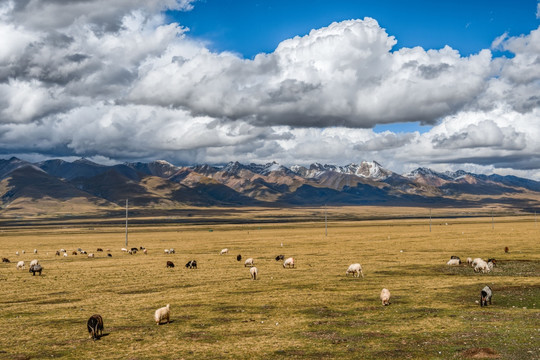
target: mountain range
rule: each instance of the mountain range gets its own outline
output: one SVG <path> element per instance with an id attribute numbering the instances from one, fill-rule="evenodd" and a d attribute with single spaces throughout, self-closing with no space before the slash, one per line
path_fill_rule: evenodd
<path id="1" fill-rule="evenodd" d="M 540 197 L 540 182 L 514 176 L 488 175 L 476 174 L 463 171 L 440 173 L 427 168 L 419 168 L 407 174 L 400 175 L 385 168 L 375 161 L 340 166 L 315 163 L 307 167 L 294 165 L 289 168 L 274 162 L 265 164 L 242 164 L 238 162 L 231 162 L 223 166 L 200 165 L 187 167 L 179 167 L 163 161 L 125 163 L 111 166 L 98 164 L 85 159 L 69 162 L 57 159 L 31 163 L 14 157 L 8 160 L 0 160 L 0 214 L 45 214 L 52 213 L 77 214 L 102 210 L 118 210 L 128 198 L 131 205 L 142 208 L 167 209 L 191 206 L 296 206 L 357 205 L 455 207 L 479 207 L 496 204 L 500 206 L 530 211 L 539 205 Z"/>

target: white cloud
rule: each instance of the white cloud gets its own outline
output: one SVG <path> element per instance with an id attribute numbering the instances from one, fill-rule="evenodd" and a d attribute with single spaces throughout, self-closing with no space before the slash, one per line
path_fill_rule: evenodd
<path id="1" fill-rule="evenodd" d="M 529 173 L 540 166 L 538 138 L 540 133 L 540 29 L 515 38 L 504 34 L 493 41 L 492 49 L 510 51 L 514 57 L 493 59 L 489 49 L 464 58 L 453 48 L 425 49 L 420 47 L 395 49 L 396 41 L 373 19 L 342 21 L 281 42 L 273 52 L 246 59 L 230 52 L 216 53 L 190 38 L 188 30 L 176 23 L 168 24 L 161 12 L 166 9 L 191 9 L 193 0 L 127 0 L 47 1 L 28 0 L 20 2 L 10 1 L 0 4 L 0 38 L 5 39 L 0 46 L 0 153 L 69 158 L 82 156 L 109 161 L 166 159 L 178 163 L 223 163 L 231 160 L 261 162 L 276 160 L 286 164 L 321 162 L 343 164 L 373 159 L 398 173 L 416 165 L 452 168 L 462 165 L 484 171 L 515 169 L 521 173 Z M 373 125 L 408 121 L 434 124 L 427 133 L 374 133 Z"/>
<path id="2" fill-rule="evenodd" d="M 491 57 L 489 49 L 463 59 L 456 50 L 448 48 L 426 51 L 418 47 L 391 52 L 395 39 L 387 34 L 373 18 L 332 23 L 329 27 L 311 31 L 308 35 L 283 41 L 272 54 L 258 54 L 253 60 L 245 60 L 229 53 L 214 54 L 203 48 L 193 54 L 187 54 L 180 48 L 171 48 L 157 61 L 150 60 L 153 64 L 140 73 L 140 79 L 136 81 L 128 99 L 137 103 L 164 106 L 171 105 L 190 109 L 193 113 L 233 119 L 244 119 L 260 126 L 280 125 L 303 126 L 342 126 L 368 128 L 377 124 L 409 121 L 436 122 L 439 118 L 456 112 L 482 89 L 488 76 Z"/>

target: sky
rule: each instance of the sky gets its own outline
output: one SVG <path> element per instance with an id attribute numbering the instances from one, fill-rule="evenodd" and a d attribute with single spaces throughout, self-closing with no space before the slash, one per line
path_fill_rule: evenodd
<path id="1" fill-rule="evenodd" d="M 232 161 L 263 163 L 275 161 L 287 166 L 317 162 L 340 165 L 374 160 L 394 172 L 405 173 L 421 166 L 440 171 L 461 169 L 481 173 L 522 176 L 540 180 L 540 7 L 537 0 L 507 1 L 335 1 L 161 0 L 4 0 L 0 2 L 0 158 L 18 157 L 32 162 L 56 158 L 71 160 L 84 157 L 102 164 L 163 159 L 176 165 L 223 164 Z"/>

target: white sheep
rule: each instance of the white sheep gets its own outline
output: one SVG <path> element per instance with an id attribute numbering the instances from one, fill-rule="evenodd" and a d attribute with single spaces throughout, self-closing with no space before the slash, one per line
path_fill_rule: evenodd
<path id="1" fill-rule="evenodd" d="M 25 250 L 22 250 L 22 254 L 25 254 Z"/>
<path id="2" fill-rule="evenodd" d="M 487 261 L 488 272 L 494 271 L 493 270 L 494 263 L 490 261 L 488 263 Z"/>
<path id="3" fill-rule="evenodd" d="M 364 274 L 363 274 L 361 265 L 358 263 L 354 263 L 349 266 L 346 272 L 346 276 L 351 273 L 353 274 L 353 277 L 360 277 L 360 274 L 364 279 Z"/>
<path id="4" fill-rule="evenodd" d="M 446 265 L 452 266 L 456 266 L 460 265 L 460 260 L 458 259 L 450 259 L 447 263 Z"/>
<path id="5" fill-rule="evenodd" d="M 25 269 L 25 266 L 24 261 L 19 261 L 16 266 L 17 270 L 24 269 Z"/>
<path id="6" fill-rule="evenodd" d="M 248 258 L 245 262 L 244 266 L 246 267 L 249 266 L 254 266 L 254 262 L 253 258 Z"/>
<path id="7" fill-rule="evenodd" d="M 36 265 L 40 262 L 36 259 L 35 259 L 31 261 L 29 265 L 31 267 L 34 265 Z"/>
<path id="8" fill-rule="evenodd" d="M 123 252 L 127 252 L 129 250 L 125 248 L 121 248 L 122 253 Z"/>
<path id="9" fill-rule="evenodd" d="M 90 253 L 89 255 L 88 253 L 88 258 L 94 258 L 94 253 Z"/>
<path id="10" fill-rule="evenodd" d="M 156 310 L 155 313 L 154 318 L 156 322 L 156 326 L 160 324 L 162 320 L 166 320 L 168 324 L 169 323 L 170 313 L 170 305 L 168 304 L 167 303 L 166 307 L 163 307 Z"/>
<path id="11" fill-rule="evenodd" d="M 480 258 L 477 258 L 473 259 L 473 260 L 471 264 L 471 265 L 474 269 L 478 263 L 479 262 L 485 261 L 484 260 Z"/>
<path id="12" fill-rule="evenodd" d="M 475 265 L 474 270 L 475 272 L 479 272 L 481 271 L 483 273 L 490 272 L 490 269 L 488 265 L 489 264 L 484 261 L 485 260 L 479 259 L 479 261 L 476 261 L 476 265 Z"/>
<path id="13" fill-rule="evenodd" d="M 36 249 L 34 249 L 34 254 L 37 254 L 38 250 Z"/>
<path id="14" fill-rule="evenodd" d="M 228 248 L 225 248 L 221 250 L 220 255 L 223 255 L 228 253 Z"/>
<path id="15" fill-rule="evenodd" d="M 176 249 L 173 248 L 169 249 L 169 254 L 175 254 L 175 250 Z"/>
<path id="16" fill-rule="evenodd" d="M 68 257 L 68 254 L 67 253 L 63 253 L 63 257 Z"/>
<path id="17" fill-rule="evenodd" d="M 380 298 L 382 302 L 382 305 L 386 306 L 390 304 L 390 292 L 388 289 L 384 288 L 383 288 L 380 295 Z"/>
<path id="18" fill-rule="evenodd" d="M 19 251 L 16 251 L 16 255 L 19 256 Z"/>
<path id="19" fill-rule="evenodd" d="M 60 252 L 66 253 L 67 252 L 66 249 L 62 249 L 64 248 L 60 249 Z"/>
<path id="20" fill-rule="evenodd" d="M 473 261 L 472 258 L 468 257 L 467 260 L 466 259 L 468 265 L 471 265 Z"/>
<path id="21" fill-rule="evenodd" d="M 258 274 L 258 269 L 255 267 L 251 267 L 250 270 L 251 279 L 253 280 L 257 280 Z"/>
<path id="22" fill-rule="evenodd" d="M 146 256 L 147 254 L 147 249 L 144 249 L 143 252 Z"/>
<path id="23" fill-rule="evenodd" d="M 164 253 L 167 254 L 169 254 L 169 249 L 164 249 Z"/>
<path id="24" fill-rule="evenodd" d="M 290 257 L 288 258 L 284 261 L 283 266 L 285 269 L 288 266 L 290 268 L 292 267 L 293 268 L 295 267 L 294 258 Z"/>

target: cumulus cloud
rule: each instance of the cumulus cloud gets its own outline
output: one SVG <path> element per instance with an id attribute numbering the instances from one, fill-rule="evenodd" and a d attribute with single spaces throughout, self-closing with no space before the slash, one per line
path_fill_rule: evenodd
<path id="1" fill-rule="evenodd" d="M 471 124 L 460 130 L 460 131 L 449 136 L 448 135 L 438 136 L 433 139 L 434 146 L 437 148 L 456 149 L 467 148 L 465 149 L 484 148 L 488 148 L 512 150 L 522 150 L 525 146 L 525 134 L 516 132 L 512 126 L 500 128 L 493 120 L 485 120 L 475 124 Z"/>
<path id="2" fill-rule="evenodd" d="M 272 54 L 258 54 L 253 60 L 246 60 L 229 53 L 214 54 L 203 48 L 190 56 L 173 47 L 141 73 L 128 97 L 131 102 L 163 106 L 171 105 L 190 109 L 193 113 L 232 119 L 245 119 L 259 126 L 282 125 L 310 127 L 337 126 L 368 128 L 381 123 L 416 121 L 435 123 L 439 118 L 457 112 L 484 87 L 492 55 L 488 49 L 465 59 L 458 52 L 448 47 L 426 51 L 420 47 L 391 52 L 396 42 L 374 19 L 367 18 L 363 20 L 343 21 L 318 30 L 312 30 L 308 35 L 283 41 Z"/>
<path id="3" fill-rule="evenodd" d="M 446 166 L 477 166 L 484 170 L 494 166 L 526 170 L 538 165 L 540 126 L 540 29 L 515 38 L 504 34 L 493 41 L 492 49 L 511 52 L 513 57 L 494 58 L 488 48 L 466 58 L 448 46 L 441 49 L 406 48 L 396 49 L 397 40 L 372 19 L 342 21 L 281 42 L 273 52 L 247 59 L 230 52 L 216 53 L 189 37 L 189 31 L 180 24 L 167 22 L 163 10 L 191 10 L 194 0 L 122 0 L 112 3 L 106 0 L 64 1 L 13 0 L 0 3 L 0 120 L 0 154 L 28 154 L 32 158 L 60 156 L 69 159 L 79 156 L 110 161 L 166 159 L 178 163 L 222 163 L 232 160 L 260 162 L 278 160 L 285 164 L 308 164 L 315 161 L 342 164 L 374 159 L 394 171 L 406 170 L 403 164 Z M 434 126 L 426 133 L 374 133 L 373 125 L 419 121 Z"/>

